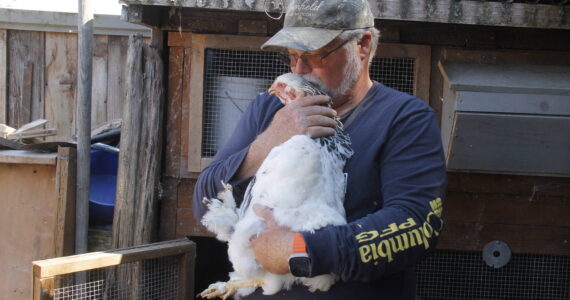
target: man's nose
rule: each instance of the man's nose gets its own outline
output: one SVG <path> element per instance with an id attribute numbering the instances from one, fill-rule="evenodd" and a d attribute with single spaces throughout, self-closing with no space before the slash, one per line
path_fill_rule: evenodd
<path id="1" fill-rule="evenodd" d="M 300 74 L 306 74 L 311 73 L 312 69 L 310 66 L 305 63 L 301 57 L 299 57 L 296 62 L 295 66 L 293 67 L 291 67 L 293 73 Z"/>

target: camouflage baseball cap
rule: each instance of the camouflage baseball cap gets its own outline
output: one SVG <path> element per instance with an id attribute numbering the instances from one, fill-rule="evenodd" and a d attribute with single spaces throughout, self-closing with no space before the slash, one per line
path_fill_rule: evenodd
<path id="1" fill-rule="evenodd" d="M 319 49 L 325 46 L 338 36 L 341 32 L 345 30 L 367 28 L 374 26 L 374 19 L 367 0 L 292 0 L 289 4 L 285 17 L 284 23 L 284 27 L 265 43 L 260 47 L 263 49 L 290 48 L 305 51 L 311 51 Z"/>

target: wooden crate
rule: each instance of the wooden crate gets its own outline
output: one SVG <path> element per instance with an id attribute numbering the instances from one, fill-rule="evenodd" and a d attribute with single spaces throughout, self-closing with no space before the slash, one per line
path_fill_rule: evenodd
<path id="1" fill-rule="evenodd" d="M 76 159 L 75 148 L 60 148 L 58 153 L 40 153 L 25 151 L 5 150 L 0 152 L 0 197 L 3 208 L 0 212 L 0 239 L 3 245 L 0 254 L 0 299 L 31 299 L 30 281 L 32 261 L 73 254 L 74 236 L 75 200 L 75 177 Z"/>

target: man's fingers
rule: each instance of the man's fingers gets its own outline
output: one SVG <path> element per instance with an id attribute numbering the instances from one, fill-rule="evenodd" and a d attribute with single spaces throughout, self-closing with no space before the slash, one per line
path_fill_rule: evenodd
<path id="1" fill-rule="evenodd" d="M 314 138 L 322 137 L 326 136 L 330 136 L 334 135 L 335 129 L 330 127 L 314 126 L 313 126 L 308 129 L 308 133 L 309 137 Z"/>
<path id="2" fill-rule="evenodd" d="M 254 204 L 252 208 L 255 214 L 263 219 L 267 226 L 267 227 L 271 227 L 278 226 L 273 216 L 272 211 L 270 208 L 264 205 L 256 204 Z"/>
<path id="3" fill-rule="evenodd" d="M 331 118 L 320 115 L 312 115 L 314 116 L 309 116 L 306 118 L 307 126 L 310 127 L 316 126 L 323 127 L 328 127 L 335 128 L 337 124 L 335 120 Z"/>
<path id="4" fill-rule="evenodd" d="M 330 98 L 329 96 L 322 95 L 318 95 L 316 96 L 309 96 L 303 97 L 293 102 L 303 107 L 324 104 L 328 102 L 329 102 Z"/>
<path id="5" fill-rule="evenodd" d="M 336 116 L 337 112 L 333 109 L 328 107 L 315 105 L 317 106 L 310 106 L 302 108 L 302 109 L 306 115 L 320 115 L 325 116 L 331 118 Z"/>

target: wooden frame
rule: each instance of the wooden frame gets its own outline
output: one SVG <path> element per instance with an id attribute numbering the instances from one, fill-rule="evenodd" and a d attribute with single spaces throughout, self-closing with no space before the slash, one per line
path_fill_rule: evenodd
<path id="1" fill-rule="evenodd" d="M 145 260 L 170 256 L 180 256 L 180 292 L 179 299 L 188 299 L 192 298 L 194 289 L 193 284 L 194 263 L 196 251 L 196 247 L 195 243 L 187 239 L 176 240 L 157 243 L 122 249 L 113 250 L 102 252 L 95 252 L 84 254 L 32 262 L 33 276 L 33 300 L 53 299 L 53 289 L 56 288 L 55 283 L 56 277 L 62 275 L 108 267 L 117 266 L 123 264 Z"/>
<path id="2" fill-rule="evenodd" d="M 210 35 L 186 33 L 172 33 L 169 37 L 169 46 L 183 46 L 186 48 L 191 48 L 190 67 L 190 74 L 189 91 L 186 90 L 183 97 L 189 96 L 189 117 L 188 148 L 187 152 L 188 156 L 188 162 L 187 171 L 196 173 L 200 172 L 211 162 L 211 158 L 202 158 L 202 148 L 203 99 L 204 85 L 204 68 L 205 50 L 209 48 L 239 50 L 259 51 L 260 47 L 269 37 L 247 36 L 219 35 Z"/>
<path id="3" fill-rule="evenodd" d="M 190 48 L 190 57 L 186 57 L 190 64 L 189 72 L 186 68 L 183 73 L 190 73 L 189 83 L 183 82 L 190 85 L 184 91 L 183 97 L 189 97 L 188 122 L 188 140 L 181 143 L 187 143 L 187 170 L 191 173 L 199 173 L 211 162 L 211 158 L 202 158 L 202 140 L 204 77 L 205 68 L 204 64 L 205 56 L 205 50 L 209 48 L 254 51 L 259 51 L 261 46 L 269 37 L 222 35 L 211 35 L 187 33 L 170 33 L 168 46 Z M 377 50 L 377 57 L 402 58 L 411 58 L 415 59 L 414 70 L 414 94 L 429 104 L 431 46 L 399 44 L 381 43 Z"/>
<path id="4" fill-rule="evenodd" d="M 202 134 L 204 91 L 204 68 L 205 52 L 207 48 L 239 50 L 259 51 L 261 46 L 269 37 L 225 35 L 213 35 L 186 33 L 170 33 L 168 43 L 170 47 L 179 47 L 190 48 L 190 57 L 186 57 L 189 61 L 190 67 L 188 71 L 185 67 L 184 73 L 190 75 L 188 86 L 188 90 L 184 90 L 183 97 L 188 97 L 189 107 L 187 145 L 188 165 L 183 167 L 191 173 L 199 173 L 211 162 L 212 158 L 202 157 Z M 376 52 L 378 57 L 401 58 L 413 58 L 415 62 L 414 67 L 414 95 L 429 103 L 429 98 L 431 55 L 431 46 L 381 43 Z"/>

